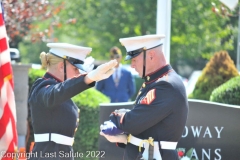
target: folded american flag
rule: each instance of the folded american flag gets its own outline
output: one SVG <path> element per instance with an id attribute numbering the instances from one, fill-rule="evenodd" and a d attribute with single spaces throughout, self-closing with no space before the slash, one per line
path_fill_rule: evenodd
<path id="1" fill-rule="evenodd" d="M 109 120 L 110 121 L 105 121 L 104 124 L 101 125 L 100 128 L 103 133 L 109 135 L 113 135 L 122 134 L 125 132 L 121 130 L 117 128 L 117 127 L 113 122 Z"/>

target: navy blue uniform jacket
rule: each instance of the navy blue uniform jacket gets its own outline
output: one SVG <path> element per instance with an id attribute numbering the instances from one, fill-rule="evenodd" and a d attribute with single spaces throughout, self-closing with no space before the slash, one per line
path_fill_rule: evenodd
<path id="1" fill-rule="evenodd" d="M 188 111 L 188 102 L 184 85 L 181 79 L 178 74 L 174 71 L 170 65 L 166 65 L 155 72 L 145 77 L 145 82 L 140 90 L 135 102 L 134 108 L 130 111 L 123 114 L 111 114 L 110 118 L 117 126 L 117 127 L 134 136 L 141 139 L 147 139 L 151 137 L 156 141 L 167 141 L 176 142 L 180 139 L 186 123 Z M 139 153 L 138 148 L 139 147 L 127 142 L 127 145 L 121 144 L 117 144 L 125 148 L 124 160 L 136 160 Z M 176 150 L 159 149 L 163 160 L 178 160 L 178 156 Z M 142 152 L 145 150 L 142 148 Z"/>
<path id="2" fill-rule="evenodd" d="M 30 106 L 33 130 L 34 130 L 34 134 L 51 133 L 55 133 L 63 135 L 70 137 L 74 137 L 75 130 L 78 126 L 79 117 L 78 108 L 71 99 L 72 97 L 85 90 L 95 85 L 95 82 L 88 85 L 84 83 L 84 75 L 66 80 L 67 81 L 62 82 L 53 76 L 48 73 L 46 73 L 43 78 L 37 79 L 34 83 L 29 94 L 29 98 L 28 101 Z M 33 156 L 29 159 L 62 159 L 71 160 L 74 158 L 72 156 L 66 157 L 74 152 L 72 146 L 57 144 L 54 142 L 50 141 L 48 142 L 36 142 L 33 149 L 33 153 L 38 153 Z"/>
<path id="3" fill-rule="evenodd" d="M 126 102 L 134 95 L 136 91 L 135 86 L 134 79 L 132 75 L 129 71 L 122 67 L 121 68 L 121 75 L 119 83 L 117 87 L 116 87 L 113 79 L 113 75 L 112 75 L 108 78 L 104 80 L 98 81 L 95 88 L 110 98 L 112 103 L 117 102 Z"/>

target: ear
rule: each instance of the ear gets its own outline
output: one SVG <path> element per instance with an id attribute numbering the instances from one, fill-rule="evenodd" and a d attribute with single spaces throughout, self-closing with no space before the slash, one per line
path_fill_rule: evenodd
<path id="1" fill-rule="evenodd" d="M 59 62 L 57 66 L 57 69 L 61 72 L 63 73 L 64 71 L 64 63 L 63 62 Z"/>
<path id="2" fill-rule="evenodd" d="M 153 50 L 152 49 L 149 53 L 150 60 L 153 60 L 155 57 L 155 51 Z"/>

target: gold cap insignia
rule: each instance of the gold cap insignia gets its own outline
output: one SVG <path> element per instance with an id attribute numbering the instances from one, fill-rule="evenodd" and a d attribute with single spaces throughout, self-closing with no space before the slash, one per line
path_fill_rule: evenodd
<path id="1" fill-rule="evenodd" d="M 147 75 L 147 81 L 151 80 L 150 79 L 149 75 L 148 77 Z"/>

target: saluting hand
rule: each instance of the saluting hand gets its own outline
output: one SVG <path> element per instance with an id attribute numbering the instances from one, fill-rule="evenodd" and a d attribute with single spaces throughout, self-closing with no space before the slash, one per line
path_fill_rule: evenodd
<path id="1" fill-rule="evenodd" d="M 117 61 L 116 60 L 112 60 L 99 66 L 94 70 L 90 72 L 86 75 L 90 80 L 95 81 L 99 81 L 107 78 L 111 76 L 114 72 L 114 68 L 117 64 Z"/>

